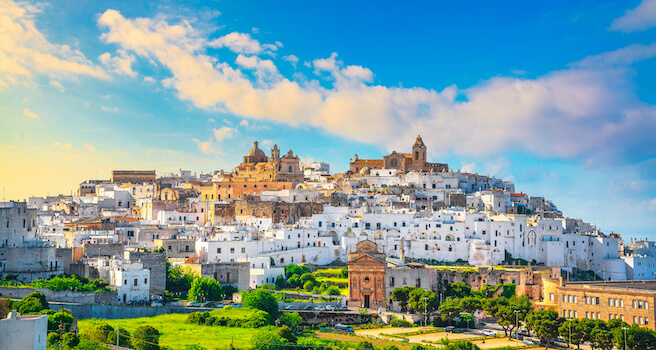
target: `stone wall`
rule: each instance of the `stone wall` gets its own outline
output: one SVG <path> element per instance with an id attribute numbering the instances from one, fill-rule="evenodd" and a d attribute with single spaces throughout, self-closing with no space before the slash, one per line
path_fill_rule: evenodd
<path id="1" fill-rule="evenodd" d="M 48 302 L 56 302 L 75 303 L 108 305 L 115 304 L 117 299 L 116 292 L 114 291 L 110 291 L 95 293 L 89 293 L 69 291 L 53 291 L 48 289 L 38 288 L 40 289 L 28 288 L 0 287 L 0 296 L 16 299 L 21 299 L 35 291 L 39 291 L 45 295 Z"/>
<path id="2" fill-rule="evenodd" d="M 59 275 L 63 273 L 68 273 L 72 257 L 72 253 L 71 249 L 67 249 L 51 247 L 30 247 L 26 248 L 20 247 L 14 248 L 0 248 L 0 260 L 2 263 L 0 270 L 0 274 L 16 274 L 19 281 L 24 282 L 30 282 L 35 279 L 49 278 L 54 275 Z"/>
<path id="3" fill-rule="evenodd" d="M 123 305 L 108 305 L 86 304 L 51 302 L 50 305 L 51 309 L 57 311 L 65 308 L 71 310 L 76 318 L 81 319 L 87 319 L 91 318 L 102 319 L 116 319 L 131 318 L 148 317 L 165 314 L 178 313 L 185 314 L 195 312 L 211 311 L 214 309 L 202 308 L 174 307 L 131 306 Z"/>
<path id="4" fill-rule="evenodd" d="M 131 261 L 132 263 L 139 262 L 143 263 L 144 269 L 149 269 L 151 273 L 150 290 L 151 298 L 162 296 L 166 288 L 166 254 L 163 252 L 156 253 L 144 252 L 137 252 L 127 251 L 125 254 L 125 259 Z"/>
<path id="5" fill-rule="evenodd" d="M 236 287 L 240 290 L 248 290 L 250 283 L 250 268 L 248 262 L 241 262 L 231 263 L 228 262 L 224 263 L 191 264 L 183 264 L 181 265 L 202 276 L 213 278 L 223 285 L 228 284 Z"/>
<path id="6" fill-rule="evenodd" d="M 111 257 L 122 257 L 124 252 L 125 244 L 123 243 L 117 243 L 115 244 L 84 244 L 84 256 L 93 258 L 94 257 L 104 256 Z"/>
<path id="7" fill-rule="evenodd" d="M 319 324 L 324 323 L 332 326 L 338 323 L 347 324 L 360 324 L 367 323 L 371 321 L 372 316 L 368 314 L 364 315 L 357 313 L 335 312 L 313 311 L 297 311 L 302 318 L 302 324 Z"/>

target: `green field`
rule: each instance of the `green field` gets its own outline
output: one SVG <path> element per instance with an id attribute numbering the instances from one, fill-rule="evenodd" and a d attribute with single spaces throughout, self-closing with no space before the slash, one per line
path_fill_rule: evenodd
<path id="1" fill-rule="evenodd" d="M 249 328 L 237 328 L 217 326 L 208 326 L 186 323 L 188 314 L 168 314 L 151 317 L 109 320 L 87 319 L 78 321 L 78 327 L 83 334 L 85 328 L 92 328 L 97 324 L 106 323 L 115 328 L 119 323 L 121 329 L 127 329 L 131 334 L 138 326 L 149 325 L 159 330 L 161 335 L 160 340 L 160 345 L 169 347 L 175 350 L 180 349 L 188 345 L 199 345 L 208 349 L 228 349 L 233 340 L 235 349 L 252 349 L 251 338 L 257 330 Z M 211 315 L 216 317 L 223 316 L 234 318 L 248 318 L 252 313 L 252 309 L 234 308 L 227 310 L 220 309 L 212 311 Z"/>

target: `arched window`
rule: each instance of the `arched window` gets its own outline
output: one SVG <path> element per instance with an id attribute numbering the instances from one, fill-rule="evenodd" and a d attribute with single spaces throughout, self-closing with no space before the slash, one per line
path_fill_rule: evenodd
<path id="1" fill-rule="evenodd" d="M 289 170 L 290 174 L 292 171 L 292 167 L 290 164 L 288 172 Z"/>

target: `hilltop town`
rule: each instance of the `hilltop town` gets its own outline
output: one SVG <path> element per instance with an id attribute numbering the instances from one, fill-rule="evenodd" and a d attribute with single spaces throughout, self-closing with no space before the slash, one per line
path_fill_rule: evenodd
<path id="1" fill-rule="evenodd" d="M 43 291 L 52 305 L 74 303 L 82 306 L 60 306 L 71 309 L 77 318 L 126 318 L 157 315 L 163 305 L 183 307 L 187 291 L 172 286 L 172 268 L 215 280 L 223 287 L 230 286 L 238 304 L 240 293 L 274 285 L 303 299 L 336 298 L 317 312 L 366 309 L 389 321 L 408 307 L 394 291 L 408 286 L 434 292 L 439 305 L 451 299 L 453 283 L 463 283 L 476 291 L 492 286 L 513 285 L 514 297 L 528 297 L 538 309 L 553 310 L 563 317 L 611 320 L 615 318 L 653 329 L 655 295 L 656 243 L 645 240 L 624 240 L 620 233 L 604 232 L 584 220 L 570 217 L 549 199 L 524 192 L 508 180 L 451 169 L 448 164 L 427 162 L 429 147 L 419 135 L 409 147 L 375 159 L 362 159 L 355 154 L 344 173 L 331 173 L 329 163 L 314 162 L 305 165 L 291 149 L 282 155 L 277 144 L 265 153 L 257 141 L 233 170 L 199 174 L 184 170 L 174 174 L 159 174 L 154 170 L 115 170 L 107 180 L 89 179 L 82 182 L 76 194 L 29 198 L 26 202 L 13 201 L 0 203 L 0 295 L 18 300 L 35 290 Z M 90 294 L 79 290 L 59 291 L 36 286 L 63 275 L 87 281 L 105 281 L 101 288 Z M 288 270 L 301 266 L 310 271 L 345 269 L 341 284 L 309 279 L 295 286 Z M 37 318 L 12 314 L 6 321 L 36 322 Z M 119 308 L 126 304 L 156 310 L 133 313 Z M 100 305 L 116 307 L 110 312 L 83 306 Z M 420 312 L 407 320 L 419 323 L 426 317 Z M 204 295 L 188 303 L 214 301 Z"/>

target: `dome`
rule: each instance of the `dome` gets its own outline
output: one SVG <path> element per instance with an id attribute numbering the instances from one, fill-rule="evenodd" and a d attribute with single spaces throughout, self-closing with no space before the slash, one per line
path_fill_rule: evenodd
<path id="1" fill-rule="evenodd" d="M 254 148 L 250 150 L 247 154 L 247 156 L 252 157 L 266 157 L 265 153 L 260 149 L 258 147 L 258 143 L 256 140 L 254 143 Z"/>

